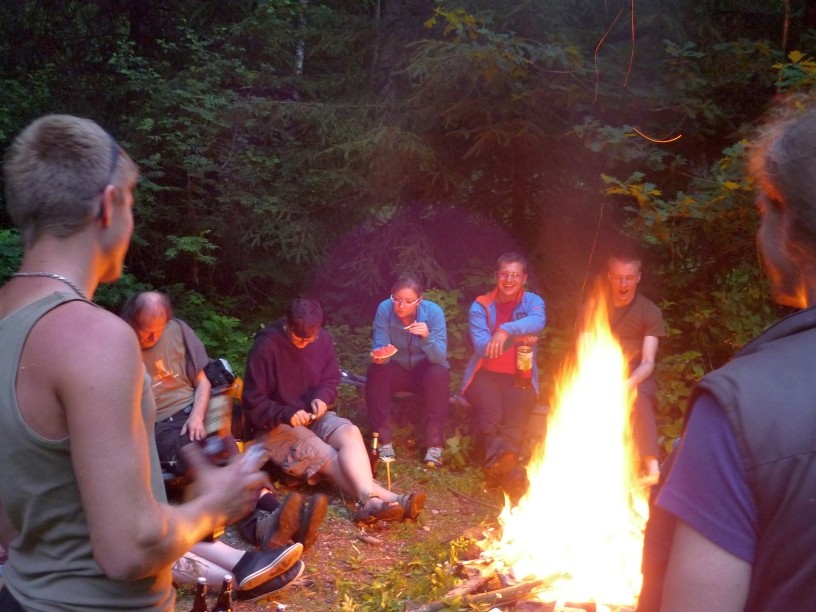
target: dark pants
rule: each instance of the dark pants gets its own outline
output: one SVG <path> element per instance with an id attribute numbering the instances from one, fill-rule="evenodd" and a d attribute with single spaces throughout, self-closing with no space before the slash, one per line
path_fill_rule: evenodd
<path id="1" fill-rule="evenodd" d="M 181 431 L 189 416 L 189 412 L 180 412 L 168 419 L 156 423 L 154 432 L 161 468 L 178 476 L 187 476 L 188 467 L 183 458 L 181 448 L 192 441 L 187 433 L 181 435 Z M 228 458 L 240 451 L 232 435 L 221 437 L 217 433 L 213 433 L 200 443 L 211 460 L 217 463 L 224 463 Z"/>
<path id="2" fill-rule="evenodd" d="M 181 448 L 192 441 L 186 433 L 183 437 L 180 433 L 190 414 L 180 412 L 166 420 L 157 422 L 155 426 L 155 434 L 157 449 L 162 469 L 180 476 L 185 475 L 187 471 L 187 467 L 182 458 Z"/>
<path id="3" fill-rule="evenodd" d="M 421 396 L 424 409 L 424 439 L 425 447 L 444 447 L 445 431 L 449 415 L 449 400 L 450 370 L 444 366 L 425 361 L 412 370 L 408 370 L 394 362 L 382 364 L 369 364 L 365 392 L 367 409 L 372 430 L 379 433 L 382 443 L 391 443 L 393 438 L 391 423 L 391 396 L 396 391 L 409 391 Z"/>
<path id="4" fill-rule="evenodd" d="M 7 588 L 3 587 L 0 591 L 0 611 L 5 612 L 26 612 L 25 610 L 10 593 Z"/>
<path id="5" fill-rule="evenodd" d="M 466 398 L 475 409 L 478 427 L 485 447 L 485 464 L 489 462 L 501 453 L 510 451 L 520 456 L 530 415 L 535 404 L 536 397 L 534 388 L 530 387 L 525 389 L 515 387 L 514 375 L 478 370 L 475 375 L 465 394 Z"/>
<path id="6" fill-rule="evenodd" d="M 632 408 L 632 425 L 635 444 L 640 457 L 652 457 L 659 458 L 659 452 L 658 435 L 655 417 L 655 410 L 657 403 L 657 386 L 655 378 L 652 376 L 639 384 L 637 390 L 637 395 Z"/>
<path id="7" fill-rule="evenodd" d="M 674 516 L 656 504 L 656 500 L 666 481 L 676 454 L 671 452 L 662 466 L 659 483 L 651 490 L 649 503 L 650 511 L 644 534 L 642 557 L 642 572 L 643 578 L 641 591 L 638 600 L 637 612 L 659 612 L 667 567 L 670 555 L 676 520 Z"/>

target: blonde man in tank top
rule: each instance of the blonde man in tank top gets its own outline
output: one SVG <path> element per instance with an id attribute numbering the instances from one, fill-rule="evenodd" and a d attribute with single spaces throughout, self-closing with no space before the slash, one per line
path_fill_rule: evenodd
<path id="1" fill-rule="evenodd" d="M 209 465 L 194 445 L 187 458 L 197 472 L 197 494 L 187 504 L 167 506 L 152 433 L 155 408 L 146 380 L 136 336 L 126 322 L 90 302 L 98 285 L 119 278 L 133 229 L 133 195 L 138 173 L 135 164 L 107 132 L 90 120 L 64 115 L 50 115 L 33 122 L 14 140 L 4 163 L 7 212 L 22 234 L 24 255 L 20 270 L 0 290 L 0 463 L 0 541 L 9 551 L 0 598 L 0 610 L 173 610 L 174 598 L 170 566 L 216 527 L 242 517 L 253 507 L 259 489 L 269 480 L 255 469 L 237 462 L 221 469 Z"/>

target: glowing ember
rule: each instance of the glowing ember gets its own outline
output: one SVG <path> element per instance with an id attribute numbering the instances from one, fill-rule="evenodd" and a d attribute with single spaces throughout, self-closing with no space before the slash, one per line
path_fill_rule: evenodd
<path id="1" fill-rule="evenodd" d="M 562 575 L 552 589 L 538 595 L 543 601 L 571 601 L 626 605 L 636 602 L 641 582 L 640 566 L 644 527 L 648 512 L 648 492 L 637 485 L 637 456 L 632 446 L 629 417 L 631 398 L 625 386 L 626 366 L 621 350 L 609 329 L 605 304 L 599 300 L 586 325 L 578 343 L 575 365 L 565 368 L 559 377 L 549 415 L 546 443 L 537 449 L 528 466 L 530 490 L 514 509 L 507 504 L 499 519 L 502 525 L 502 539 L 494 543 L 486 555 L 511 567 L 517 579 L 546 578 L 555 575 Z"/>

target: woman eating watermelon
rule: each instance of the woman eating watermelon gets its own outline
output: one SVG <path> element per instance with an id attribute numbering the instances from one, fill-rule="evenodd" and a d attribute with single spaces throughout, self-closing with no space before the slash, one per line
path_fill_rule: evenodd
<path id="1" fill-rule="evenodd" d="M 394 285 L 390 297 L 378 305 L 373 324 L 373 349 L 367 375 L 366 402 L 372 429 L 379 433 L 381 442 L 380 458 L 395 458 L 391 420 L 391 395 L 398 391 L 411 391 L 421 396 L 424 421 L 424 444 L 426 451 L 424 462 L 429 468 L 442 466 L 442 455 L 449 410 L 449 395 L 450 373 L 446 358 L 447 338 L 445 315 L 440 306 L 422 298 L 423 288 L 418 281 L 408 276 L 401 276 Z"/>

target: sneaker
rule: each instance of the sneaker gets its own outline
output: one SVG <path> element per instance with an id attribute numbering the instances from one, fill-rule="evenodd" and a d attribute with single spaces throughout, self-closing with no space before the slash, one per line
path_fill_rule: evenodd
<path id="1" fill-rule="evenodd" d="M 326 514 L 328 506 L 328 497 L 320 492 L 312 495 L 310 501 L 303 508 L 298 530 L 293 537 L 294 541 L 302 544 L 304 552 L 308 550 L 315 542 L 317 538 L 317 531 Z"/>
<path id="2" fill-rule="evenodd" d="M 392 443 L 386 443 L 381 445 L 379 455 L 380 459 L 393 460 L 396 458 L 394 450 Z"/>
<path id="3" fill-rule="evenodd" d="M 281 591 L 289 586 L 299 578 L 303 573 L 305 566 L 304 561 L 298 560 L 292 567 L 282 574 L 266 581 L 251 589 L 239 590 L 236 597 L 240 601 L 255 601 Z"/>
<path id="4" fill-rule="evenodd" d="M 440 447 L 428 447 L 424 460 L 426 467 L 433 468 L 437 468 L 442 466 L 442 459 L 443 449 Z"/>
<path id="5" fill-rule="evenodd" d="M 275 512 L 258 521 L 255 532 L 259 534 L 258 541 L 259 548 L 266 549 L 278 549 L 290 543 L 300 526 L 304 503 L 303 495 L 294 492 L 289 494 Z"/>
<path id="6" fill-rule="evenodd" d="M 234 567 L 232 572 L 238 590 L 250 590 L 284 573 L 297 563 L 303 551 L 303 546 L 299 542 L 274 550 L 249 551 L 245 553 Z"/>

